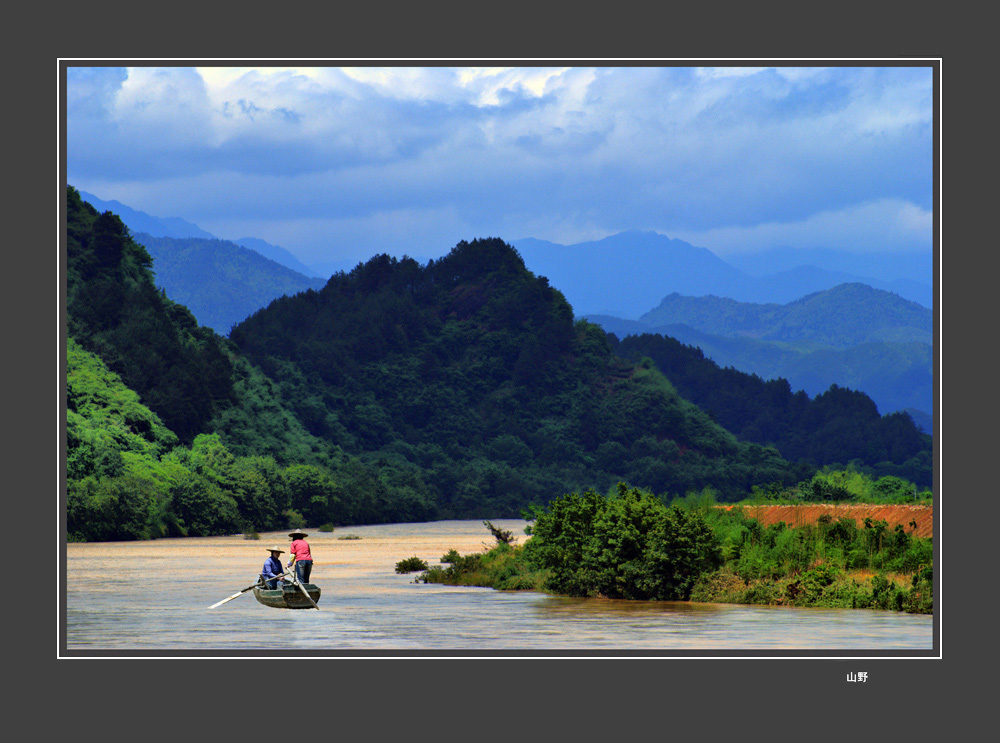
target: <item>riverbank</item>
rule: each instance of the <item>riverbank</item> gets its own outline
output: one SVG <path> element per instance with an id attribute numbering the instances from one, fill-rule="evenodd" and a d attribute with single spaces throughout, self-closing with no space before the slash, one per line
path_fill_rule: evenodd
<path id="1" fill-rule="evenodd" d="M 700 577 L 694 586 L 689 601 L 704 603 L 827 608 L 873 609 L 921 614 L 933 614 L 933 598 L 930 569 L 913 575 L 867 570 L 842 570 L 827 564 L 818 564 L 805 571 L 780 577 L 745 580 L 729 565 Z M 546 592 L 546 572 L 533 570 L 524 564 L 521 547 L 498 546 L 483 552 L 462 555 L 453 550 L 442 557 L 447 561 L 439 565 L 430 565 L 415 579 L 419 582 L 458 586 L 479 586 L 504 591 L 529 590 Z"/>
<path id="2" fill-rule="evenodd" d="M 689 583 L 690 590 L 683 598 L 696 602 L 754 605 L 888 610 L 919 614 L 933 614 L 933 555 L 930 538 L 918 536 L 918 529 L 933 517 L 929 506 L 845 506 L 760 506 L 701 509 L 714 536 L 718 557 Z M 526 590 L 553 591 L 552 573 L 540 567 L 536 550 L 498 540 L 494 547 L 466 555 L 453 548 L 440 558 L 440 564 L 431 564 L 417 577 L 418 582 L 488 587 L 500 590 Z M 579 532 L 581 543 L 570 549 L 596 555 L 607 548 L 601 536 Z M 591 589 L 575 595 L 601 595 L 603 591 Z M 872 519 L 878 515 L 893 518 L 896 527 L 890 530 L 888 518 Z M 669 570 L 670 556 L 663 556 L 663 568 Z M 634 561 L 627 571 L 642 569 Z M 769 515 L 771 523 L 762 523 Z"/>

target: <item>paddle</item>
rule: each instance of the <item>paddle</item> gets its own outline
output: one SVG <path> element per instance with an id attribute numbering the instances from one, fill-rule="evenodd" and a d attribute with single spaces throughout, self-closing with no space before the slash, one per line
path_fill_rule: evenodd
<path id="1" fill-rule="evenodd" d="M 306 597 L 315 609 L 319 610 L 318 605 L 314 602 L 302 584 L 298 580 L 297 570 L 293 582 L 302 592 L 305 597 Z"/>
<path id="2" fill-rule="evenodd" d="M 260 581 L 258 578 L 258 581 L 251 585 L 232 595 L 227 598 L 212 605 L 207 608 L 213 609 L 234 599 L 253 589 L 256 586 L 260 585 Z M 277 577 L 279 578 L 289 574 L 288 569 Z"/>

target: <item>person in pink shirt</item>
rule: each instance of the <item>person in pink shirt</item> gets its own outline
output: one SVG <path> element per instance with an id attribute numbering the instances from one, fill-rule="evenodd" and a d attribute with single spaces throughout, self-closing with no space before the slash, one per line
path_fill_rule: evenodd
<path id="1" fill-rule="evenodd" d="M 290 547 L 290 553 L 291 557 L 289 567 L 294 566 L 299 583 L 308 583 L 310 578 L 313 561 L 309 545 L 305 539 L 308 535 L 300 530 L 296 530 L 288 535 L 292 540 Z"/>

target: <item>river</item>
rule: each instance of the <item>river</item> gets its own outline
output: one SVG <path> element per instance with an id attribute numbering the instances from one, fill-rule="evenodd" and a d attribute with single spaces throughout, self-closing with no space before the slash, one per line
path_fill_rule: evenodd
<path id="1" fill-rule="evenodd" d="M 825 656 L 928 656 L 934 645 L 932 617 L 880 611 L 564 598 L 533 593 L 415 583 L 415 574 L 396 574 L 395 563 L 415 555 L 434 565 L 452 547 L 464 554 L 481 550 L 493 539 L 480 520 L 342 527 L 330 534 L 307 528 L 314 558 L 312 580 L 323 588 L 318 610 L 283 610 L 264 607 L 248 592 L 216 608 L 208 607 L 252 584 L 273 543 L 288 547 L 286 532 L 264 533 L 255 541 L 239 536 L 67 545 L 63 589 L 65 615 L 59 651 L 66 656 L 157 656 L 308 655 L 442 656 L 450 654 L 524 656 L 682 655 Z M 493 523 L 526 539 L 523 520 L 499 520 Z"/>

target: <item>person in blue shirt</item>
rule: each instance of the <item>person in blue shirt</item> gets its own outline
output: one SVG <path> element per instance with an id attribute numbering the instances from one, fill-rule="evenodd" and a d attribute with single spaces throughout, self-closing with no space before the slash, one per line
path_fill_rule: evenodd
<path id="1" fill-rule="evenodd" d="M 285 572 L 280 559 L 280 555 L 285 551 L 276 546 L 268 547 L 270 555 L 263 565 L 261 575 L 265 582 L 267 588 L 273 590 L 279 588 L 279 583 L 284 582 L 279 577 Z"/>

